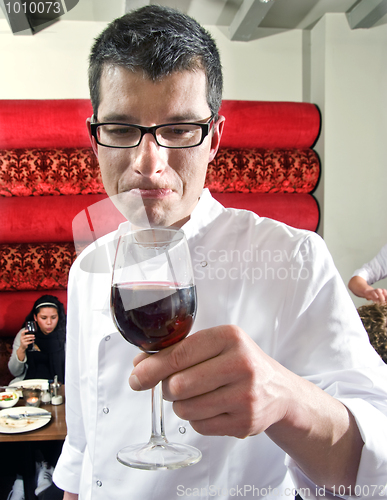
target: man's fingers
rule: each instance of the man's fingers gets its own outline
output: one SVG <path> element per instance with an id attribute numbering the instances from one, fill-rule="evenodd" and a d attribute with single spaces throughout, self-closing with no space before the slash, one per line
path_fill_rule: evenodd
<path id="1" fill-rule="evenodd" d="M 202 394 L 210 393 L 218 388 L 233 382 L 239 378 L 238 374 L 231 370 L 226 362 L 219 361 L 218 357 L 207 359 L 205 363 L 200 363 L 179 372 L 173 374 L 163 381 L 163 391 L 164 399 L 171 401 L 175 401 L 183 399 L 193 398 Z"/>
<path id="2" fill-rule="evenodd" d="M 240 335 L 238 327 L 229 326 L 225 327 L 219 326 L 193 334 L 180 342 L 144 359 L 142 358 L 137 362 L 130 378 L 130 384 L 133 390 L 143 390 L 152 388 L 161 380 L 165 380 L 173 374 L 194 366 L 219 355 L 226 347 L 232 338 Z"/>
<path id="3" fill-rule="evenodd" d="M 133 360 L 133 362 L 134 368 L 138 364 L 145 359 L 151 355 L 144 352 L 139 352 L 141 353 L 137 354 Z"/>

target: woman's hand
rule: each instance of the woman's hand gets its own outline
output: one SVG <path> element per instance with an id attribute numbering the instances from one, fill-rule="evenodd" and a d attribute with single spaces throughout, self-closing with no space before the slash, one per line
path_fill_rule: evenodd
<path id="1" fill-rule="evenodd" d="M 18 349 L 17 350 L 17 354 L 19 361 L 24 361 L 25 359 L 25 353 L 29 345 L 34 343 L 35 338 L 34 334 L 29 333 L 27 329 L 24 329 L 21 333 L 20 341 L 20 345 Z"/>

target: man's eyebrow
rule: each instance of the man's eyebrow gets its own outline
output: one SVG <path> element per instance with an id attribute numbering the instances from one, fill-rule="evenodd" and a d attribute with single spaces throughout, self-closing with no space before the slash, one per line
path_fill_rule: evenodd
<path id="1" fill-rule="evenodd" d="M 129 115 L 120 114 L 112 113 L 114 114 L 109 114 L 98 118 L 98 121 L 103 122 L 115 122 L 136 123 L 135 118 Z"/>
<path id="2" fill-rule="evenodd" d="M 139 120 L 134 117 L 130 115 L 112 113 L 98 118 L 98 122 L 119 122 L 133 124 L 139 124 Z M 203 121 L 208 117 L 203 117 L 199 115 L 191 113 L 189 114 L 174 115 L 167 118 L 163 123 L 188 122 L 192 122 Z"/>

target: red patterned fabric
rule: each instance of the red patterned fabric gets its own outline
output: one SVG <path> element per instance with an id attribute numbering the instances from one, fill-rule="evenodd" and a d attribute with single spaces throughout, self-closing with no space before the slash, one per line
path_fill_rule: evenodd
<path id="1" fill-rule="evenodd" d="M 318 155 L 312 149 L 276 149 L 272 150 L 252 148 L 253 149 L 221 149 L 214 160 L 209 165 L 205 184 L 212 192 L 240 192 L 263 193 L 268 192 L 309 193 L 317 186 L 320 169 Z M 91 194 L 105 194 L 97 160 L 91 148 L 84 149 L 58 149 L 48 150 L 38 149 L 0 150 L 0 196 L 29 196 Z"/>
<path id="2" fill-rule="evenodd" d="M 220 112 L 226 119 L 221 144 L 221 148 L 265 148 L 269 149 L 280 148 L 296 148 L 300 149 L 312 147 L 316 141 L 319 134 L 321 121 L 319 110 L 314 104 L 297 102 L 224 100 Z"/>
<path id="3" fill-rule="evenodd" d="M 77 149 L 69 148 L 67 149 L 24 149 L 0 150 L 0 196 L 20 196 L 61 195 L 88 194 L 104 194 L 105 192 L 102 182 L 97 158 L 91 148 Z"/>
<path id="4" fill-rule="evenodd" d="M 0 336 L 4 337 L 10 335 L 15 336 L 16 334 L 23 325 L 26 316 L 30 312 L 35 301 L 44 294 L 48 294 L 56 296 L 64 305 L 66 311 L 67 309 L 67 290 L 46 290 L 44 291 L 20 291 L 0 292 L 1 313 L 0 316 Z"/>
<path id="5" fill-rule="evenodd" d="M 63 289 L 67 288 L 68 275 L 70 267 L 76 257 L 74 243 L 52 244 L 33 244 L 21 243 L 23 244 L 5 245 L 0 245 L 0 267 L 2 271 L 0 277 L 0 291 L 23 290 L 32 290 Z"/>
<path id="6" fill-rule="evenodd" d="M 212 192 L 268 193 L 309 193 L 315 188 L 318 182 L 320 171 L 319 157 L 312 149 L 278 149 L 270 150 L 253 148 L 255 149 L 228 149 L 220 150 L 214 160 L 210 164 L 207 172 L 206 185 Z"/>

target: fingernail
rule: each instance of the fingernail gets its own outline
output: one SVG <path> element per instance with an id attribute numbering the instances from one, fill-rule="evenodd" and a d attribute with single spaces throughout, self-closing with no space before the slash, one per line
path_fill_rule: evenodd
<path id="1" fill-rule="evenodd" d="M 136 391 L 142 390 L 141 389 L 141 385 L 137 376 L 132 374 L 129 378 L 129 384 L 132 389 Z"/>

